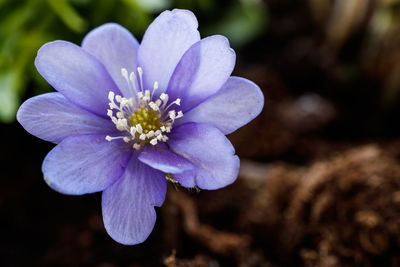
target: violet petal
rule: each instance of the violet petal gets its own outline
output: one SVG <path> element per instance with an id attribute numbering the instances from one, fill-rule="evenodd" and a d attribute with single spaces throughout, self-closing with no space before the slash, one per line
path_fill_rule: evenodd
<path id="1" fill-rule="evenodd" d="M 136 57 L 139 44 L 133 35 L 126 29 L 115 23 L 107 23 L 93 30 L 87 34 L 82 42 L 82 48 L 96 57 L 99 61 L 103 63 L 109 73 L 122 93 L 127 98 L 136 96 L 136 92 L 132 91 L 124 77 L 121 74 L 121 68 L 127 69 L 128 73 L 135 72 L 137 67 Z"/>
<path id="2" fill-rule="evenodd" d="M 191 161 L 196 166 L 193 172 L 187 171 L 188 176 L 184 179 L 195 179 L 195 183 L 201 188 L 211 190 L 221 188 L 230 184 L 237 178 L 240 162 L 230 141 L 216 128 L 207 124 L 187 123 L 176 127 L 170 135 L 170 139 L 168 143 L 172 151 Z M 185 173 L 179 176 L 184 177 Z"/>
<path id="3" fill-rule="evenodd" d="M 103 192 L 102 197 L 103 221 L 108 234 L 116 241 L 123 244 L 130 245 L 141 243 L 149 236 L 155 224 L 156 216 L 154 206 L 161 206 L 164 201 L 166 192 L 166 180 L 163 173 L 148 166 L 138 161 L 136 157 L 132 157 L 124 173 L 121 178 Z"/>
<path id="4" fill-rule="evenodd" d="M 182 173 L 179 173 L 173 174 L 173 178 L 182 186 L 188 188 L 193 188 L 196 186 L 195 175 L 195 170 L 189 170 Z"/>
<path id="5" fill-rule="evenodd" d="M 168 148 L 165 144 L 158 144 L 157 146 L 147 145 L 144 147 L 138 158 L 142 162 L 148 165 L 153 168 L 157 169 L 165 173 L 181 173 L 185 171 L 190 170 L 194 167 L 192 163 L 186 159 L 172 152 Z"/>
<path id="6" fill-rule="evenodd" d="M 45 44 L 41 47 L 35 60 L 35 64 L 38 71 L 46 80 L 52 86 L 72 102 L 83 108 L 95 113 L 101 116 L 106 117 L 108 105 L 108 94 L 110 90 L 117 94 L 121 94 L 119 90 L 105 68 L 102 63 L 97 60 L 94 56 L 85 51 L 80 47 L 71 43 L 63 41 L 56 41 Z"/>
<path id="7" fill-rule="evenodd" d="M 148 28 L 144 36 L 138 51 L 138 65 L 143 68 L 144 78 L 144 85 L 145 89 L 152 90 L 154 82 L 158 81 L 159 87 L 158 94 L 166 90 L 171 76 L 175 68 L 182 56 L 189 48 L 193 44 L 200 40 L 200 35 L 197 30 L 198 24 L 197 20 L 192 12 L 185 10 L 173 9 L 175 10 L 162 12 L 152 23 Z"/>
<path id="8" fill-rule="evenodd" d="M 118 141 L 111 142 L 105 141 L 105 135 L 82 135 L 69 137 L 65 139 L 52 150 L 47 155 L 43 162 L 42 169 L 46 182 L 55 190 L 65 194 L 78 195 L 96 192 L 104 190 L 119 178 L 123 173 L 130 156 L 132 155 L 132 151 L 125 148 L 126 144 Z"/>
<path id="9" fill-rule="evenodd" d="M 175 125 L 179 125 L 188 122 L 206 123 L 212 125 L 217 128 L 226 135 L 231 133 L 252 120 L 261 112 L 264 104 L 264 97 L 259 87 L 252 82 L 246 79 L 238 77 L 230 77 L 227 81 L 217 93 L 194 108 L 186 113 L 181 119 L 177 120 Z"/>
<path id="10" fill-rule="evenodd" d="M 109 120 L 104 119 L 75 105 L 69 101 L 60 93 L 48 93 L 33 97 L 24 102 L 20 107 L 17 114 L 17 119 L 22 126 L 30 133 L 44 140 L 56 143 L 60 142 L 67 137 L 76 135 L 89 134 L 108 134 L 116 131 L 114 124 Z"/>
<path id="11" fill-rule="evenodd" d="M 176 68 L 169 83 L 167 92 L 172 101 L 180 97 L 182 101 L 182 111 L 184 112 L 194 107 L 219 90 L 229 77 L 234 68 L 236 56 L 234 51 L 230 48 L 228 40 L 224 37 L 219 35 L 209 37 L 205 38 L 193 45 L 183 56 Z"/>

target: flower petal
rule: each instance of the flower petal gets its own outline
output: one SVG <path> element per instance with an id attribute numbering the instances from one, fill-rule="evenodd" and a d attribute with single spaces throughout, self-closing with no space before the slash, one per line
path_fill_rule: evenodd
<path id="1" fill-rule="evenodd" d="M 264 103 L 264 97 L 259 87 L 252 82 L 246 79 L 238 77 L 230 77 L 227 81 L 217 93 L 194 108 L 186 113 L 182 118 L 176 121 L 176 125 L 182 124 L 188 122 L 206 123 L 212 125 L 225 134 L 233 133 L 237 129 L 246 124 L 256 117 L 262 110 Z"/>
<path id="2" fill-rule="evenodd" d="M 186 159 L 172 152 L 168 149 L 166 145 L 162 144 L 158 144 L 157 146 L 148 145 L 144 147 L 138 158 L 142 162 L 148 165 L 153 168 L 157 169 L 165 173 L 181 173 L 185 171 L 190 170 L 194 167 L 192 163 Z"/>
<path id="3" fill-rule="evenodd" d="M 17 114 L 17 119 L 22 126 L 30 133 L 44 140 L 57 143 L 69 136 L 87 134 L 111 133 L 115 131 L 115 126 L 108 120 L 102 118 L 92 113 L 82 109 L 68 101 L 61 93 L 48 93 L 33 97 L 24 102 L 20 107 Z"/>
<path id="4" fill-rule="evenodd" d="M 125 149 L 126 144 L 118 141 L 109 142 L 105 140 L 105 135 L 83 135 L 69 137 L 65 139 L 52 150 L 48 154 L 43 162 L 42 169 L 46 182 L 55 190 L 65 194 L 78 195 L 102 191 L 110 185 L 123 174 L 127 162 L 132 154 L 131 150 Z"/>
<path id="5" fill-rule="evenodd" d="M 165 11 L 158 16 L 148 28 L 144 36 L 138 51 L 138 65 L 143 68 L 144 76 L 144 88 L 151 90 L 153 87 L 153 83 L 157 81 L 159 84 L 159 92 L 165 91 L 171 76 L 175 68 L 182 56 L 190 46 L 200 40 L 200 35 L 197 30 L 198 24 L 197 19 L 191 11 L 175 9 L 171 11 Z"/>
<path id="6" fill-rule="evenodd" d="M 195 166 L 194 171 L 188 171 L 176 176 L 179 182 L 183 179 L 187 179 L 187 184 L 191 184 L 190 179 L 194 179 L 196 184 L 201 188 L 211 190 L 221 188 L 230 184 L 235 180 L 238 174 L 240 162 L 230 141 L 216 128 L 206 124 L 188 123 L 176 127 L 169 137 L 170 137 L 168 144 L 172 151 L 192 162 Z"/>
<path id="7" fill-rule="evenodd" d="M 164 201 L 166 192 L 166 180 L 163 173 L 139 162 L 136 157 L 132 157 L 122 177 L 103 192 L 102 197 L 103 221 L 108 234 L 116 241 L 123 244 L 130 245 L 141 243 L 149 236 L 155 224 L 156 216 L 154 206 L 161 206 Z"/>
<path id="8" fill-rule="evenodd" d="M 195 173 L 196 173 L 195 170 L 191 170 L 181 173 L 173 174 L 173 178 L 182 186 L 188 188 L 193 188 L 196 186 Z"/>
<path id="9" fill-rule="evenodd" d="M 132 97 L 136 95 L 128 85 L 128 84 L 121 74 L 121 68 L 125 68 L 129 73 L 136 71 L 137 65 L 136 59 L 139 43 L 131 33 L 123 27 L 115 23 L 107 23 L 93 30 L 87 34 L 82 43 L 82 48 L 92 54 L 101 62 L 102 62 L 120 90 L 125 97 Z"/>
<path id="10" fill-rule="evenodd" d="M 62 41 L 55 41 L 46 44 L 39 49 L 35 62 L 36 67 L 39 72 L 46 80 L 52 86 L 72 102 L 80 106 L 101 116 L 106 117 L 108 105 L 108 91 L 113 91 L 117 94 L 121 94 L 119 90 L 101 62 L 80 47 L 68 42 Z"/>
<path id="11" fill-rule="evenodd" d="M 181 98 L 182 102 L 182 111 L 184 112 L 197 105 L 213 94 L 217 92 L 230 76 L 234 68 L 236 56 L 234 51 L 230 48 L 228 40 L 222 36 L 217 35 L 205 38 L 193 45 L 183 56 L 176 68 L 169 83 L 167 93 L 172 101 L 177 98 Z"/>

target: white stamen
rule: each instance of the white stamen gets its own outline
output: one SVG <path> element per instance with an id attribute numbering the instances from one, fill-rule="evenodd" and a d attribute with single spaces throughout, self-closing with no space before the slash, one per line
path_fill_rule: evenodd
<path id="1" fill-rule="evenodd" d="M 121 68 L 121 73 L 123 77 L 127 80 L 128 80 L 128 72 L 126 68 Z"/>
<path id="2" fill-rule="evenodd" d="M 140 84 L 140 88 L 142 92 L 144 90 L 143 85 L 143 80 L 142 75 L 143 77 L 143 71 L 141 67 L 138 67 L 137 69 L 139 76 Z"/>
<path id="3" fill-rule="evenodd" d="M 156 90 L 158 89 L 159 85 L 157 81 L 155 81 L 153 86 L 153 90 L 151 95 L 151 99 L 152 99 Z"/>
<path id="4" fill-rule="evenodd" d="M 109 98 L 110 102 L 114 103 L 114 94 L 115 96 L 114 92 L 110 91 L 108 95 L 108 100 Z"/>
<path id="5" fill-rule="evenodd" d="M 120 109 L 121 109 L 127 106 L 129 102 L 128 99 L 124 98 L 122 98 L 120 102 Z"/>
<path id="6" fill-rule="evenodd" d="M 168 102 L 168 98 L 169 98 L 167 94 L 163 93 L 160 95 L 160 99 L 166 104 Z"/>
<path id="7" fill-rule="evenodd" d="M 154 111 L 158 111 L 159 109 L 159 108 L 154 102 L 150 102 L 149 105 Z"/>
<path id="8" fill-rule="evenodd" d="M 176 104 L 176 105 L 180 106 L 180 100 L 181 102 L 180 98 L 177 98 L 176 100 L 172 102 L 164 109 L 165 111 L 169 109 L 172 105 Z"/>
<path id="9" fill-rule="evenodd" d="M 137 85 L 137 80 L 136 76 L 134 72 L 131 72 L 129 78 L 130 81 L 135 92 L 136 93 L 138 92 Z"/>
<path id="10" fill-rule="evenodd" d="M 128 99 L 128 105 L 132 107 L 136 106 L 135 105 L 135 100 L 133 98 L 129 98 L 131 99 Z"/>
<path id="11" fill-rule="evenodd" d="M 146 134 L 142 133 L 139 137 L 140 140 L 145 140 L 146 138 Z"/>
<path id="12" fill-rule="evenodd" d="M 118 108 L 114 102 L 110 102 L 109 105 L 110 109 L 117 109 Z"/>
<path id="13" fill-rule="evenodd" d="M 131 140 L 129 137 L 123 137 L 124 142 L 127 143 Z"/>
<path id="14" fill-rule="evenodd" d="M 170 112 L 168 113 L 171 120 L 174 121 L 175 117 L 176 117 L 176 113 L 175 110 L 170 110 L 172 111 L 168 111 Z"/>
<path id="15" fill-rule="evenodd" d="M 178 113 L 175 119 L 177 119 L 183 117 L 183 112 L 182 111 L 178 111 Z"/>
<path id="16" fill-rule="evenodd" d="M 111 140 L 121 139 L 125 140 L 126 137 L 125 136 L 121 136 L 113 137 L 107 135 L 105 138 L 107 141 L 113 141 Z"/>
<path id="17" fill-rule="evenodd" d="M 123 119 L 124 117 L 124 116 L 123 112 L 117 112 L 116 115 L 118 119 Z"/>
<path id="18" fill-rule="evenodd" d="M 136 131 L 140 134 L 144 133 L 143 132 L 143 129 L 141 125 L 139 124 L 137 124 L 136 127 Z"/>
<path id="19" fill-rule="evenodd" d="M 134 149 L 139 150 L 141 148 L 140 144 L 134 143 L 133 146 Z"/>
<path id="20" fill-rule="evenodd" d="M 156 138 L 155 138 L 151 140 L 150 143 L 151 144 L 154 146 L 156 145 L 158 141 L 157 140 Z"/>
<path id="21" fill-rule="evenodd" d="M 152 130 L 150 130 L 146 135 L 148 139 L 149 139 L 155 135 L 154 131 Z"/>
<path id="22" fill-rule="evenodd" d="M 124 131 L 128 129 L 128 126 L 127 121 L 124 117 L 123 119 L 118 119 L 116 123 L 114 124 L 116 124 L 116 128 L 121 131 Z M 114 123 L 114 120 L 113 121 Z"/>
<path id="23" fill-rule="evenodd" d="M 130 129 L 130 134 L 133 136 L 135 136 L 135 134 L 137 130 L 133 125 Z"/>
<path id="24" fill-rule="evenodd" d="M 146 101 L 150 101 L 151 100 L 150 95 L 150 91 L 149 90 L 145 90 L 145 95 L 143 99 Z"/>

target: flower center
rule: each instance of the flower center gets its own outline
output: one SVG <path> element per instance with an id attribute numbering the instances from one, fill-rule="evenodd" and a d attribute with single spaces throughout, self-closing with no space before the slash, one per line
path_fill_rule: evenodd
<path id="1" fill-rule="evenodd" d="M 151 109 L 141 108 L 134 111 L 134 112 L 129 118 L 131 125 L 135 125 L 139 124 L 142 126 L 143 132 L 144 133 L 146 134 L 152 130 L 155 131 L 164 125 L 160 122 L 160 115 L 153 110 Z"/>
<path id="2" fill-rule="evenodd" d="M 169 133 L 175 120 L 183 116 L 182 110 L 177 112 L 171 107 L 175 105 L 180 106 L 180 100 L 179 98 L 172 102 L 168 102 L 169 98 L 167 94 L 163 93 L 153 102 L 154 93 L 158 88 L 158 82 L 154 82 L 153 91 L 148 90 L 144 90 L 142 77 L 143 73 L 142 69 L 138 67 L 139 80 L 136 76 L 134 72 L 130 73 L 129 77 L 126 69 L 121 69 L 121 73 L 127 82 L 130 90 L 133 92 L 132 95 L 136 94 L 136 98 L 125 98 L 110 91 L 108 96 L 110 109 L 107 110 L 107 114 L 115 125 L 118 130 L 124 133 L 122 136 L 106 136 L 106 140 L 111 141 L 117 139 L 122 139 L 127 143 L 133 143 L 133 148 L 138 150 L 148 143 L 155 145 L 160 141 L 165 142 L 168 140 L 167 133 Z"/>

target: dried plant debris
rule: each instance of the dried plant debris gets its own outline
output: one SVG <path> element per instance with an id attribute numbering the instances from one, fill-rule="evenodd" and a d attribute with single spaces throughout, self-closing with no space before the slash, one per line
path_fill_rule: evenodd
<path id="1" fill-rule="evenodd" d="M 295 264 L 299 261 L 306 266 L 373 266 L 377 264 L 396 265 L 400 264 L 400 166 L 397 159 L 376 145 L 368 145 L 346 151 L 331 159 L 314 162 L 309 168 L 291 166 L 284 164 L 271 165 L 266 171 L 264 180 L 247 179 L 246 183 L 258 182 L 258 189 L 254 190 L 254 194 L 241 219 L 241 226 L 253 230 L 253 235 L 261 236 L 266 247 L 273 247 L 279 262 L 285 264 Z M 268 239 L 273 242 L 264 241 Z"/>
<path id="2" fill-rule="evenodd" d="M 178 259 L 176 256 L 176 251 L 173 251 L 170 256 L 166 257 L 163 262 L 166 267 L 217 267 L 220 265 L 216 261 L 212 259 L 205 255 L 201 254 L 196 255 L 193 259 Z"/>
<path id="3" fill-rule="evenodd" d="M 184 193 L 179 191 L 175 191 L 170 198 L 171 203 L 177 206 L 182 213 L 183 227 L 186 234 L 209 249 L 211 252 L 226 256 L 232 256 L 240 260 L 248 250 L 251 240 L 249 236 L 217 230 L 210 225 L 204 224 L 199 221 L 197 208 L 193 199 L 188 196 Z"/>

